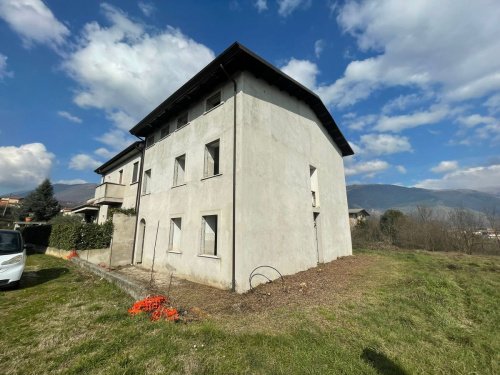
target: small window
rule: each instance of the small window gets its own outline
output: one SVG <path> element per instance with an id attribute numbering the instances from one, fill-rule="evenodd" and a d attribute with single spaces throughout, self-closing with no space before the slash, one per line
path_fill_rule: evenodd
<path id="1" fill-rule="evenodd" d="M 206 101 L 206 111 L 208 111 L 217 106 L 220 104 L 221 104 L 221 93 L 219 90 L 218 92 L 209 97 Z"/>
<path id="2" fill-rule="evenodd" d="M 122 184 L 123 180 L 123 170 L 120 170 L 119 173 L 119 182 L 117 183 Z"/>
<path id="3" fill-rule="evenodd" d="M 217 256 L 217 239 L 218 215 L 209 215 L 207 216 L 202 216 L 201 251 L 202 254 L 209 255 Z"/>
<path id="4" fill-rule="evenodd" d="M 170 222 L 170 234 L 168 251 L 176 252 L 180 252 L 181 250 L 181 245 L 182 223 L 182 219 L 180 218 L 172 218 Z"/>
<path id="5" fill-rule="evenodd" d="M 163 128 L 162 127 L 160 135 L 162 139 L 163 138 L 170 134 L 170 129 L 169 131 L 170 127 L 169 124 L 165 124 Z"/>
<path id="6" fill-rule="evenodd" d="M 204 177 L 209 177 L 220 173 L 219 168 L 219 161 L 220 139 L 210 143 L 205 146 L 205 158 L 204 173 Z"/>
<path id="7" fill-rule="evenodd" d="M 154 145 L 155 141 L 155 135 L 154 133 L 152 134 L 146 138 L 146 147 L 150 147 L 150 146 Z"/>
<path id="8" fill-rule="evenodd" d="M 151 169 L 145 171 L 144 175 L 143 188 L 143 194 L 149 194 L 151 189 Z"/>
<path id="9" fill-rule="evenodd" d="M 138 174 L 139 162 L 135 162 L 133 165 L 132 182 L 133 183 L 137 182 L 138 176 Z"/>
<path id="10" fill-rule="evenodd" d="M 186 112 L 177 118 L 176 130 L 184 126 L 188 123 L 188 113 Z"/>
<path id="11" fill-rule="evenodd" d="M 176 186 L 184 184 L 185 168 L 186 155 L 185 154 L 180 156 L 175 159 L 174 172 L 174 177 L 173 186 Z"/>
<path id="12" fill-rule="evenodd" d="M 312 197 L 312 206 L 315 207 L 319 207 L 318 186 L 318 176 L 316 167 L 310 166 L 310 186 Z"/>

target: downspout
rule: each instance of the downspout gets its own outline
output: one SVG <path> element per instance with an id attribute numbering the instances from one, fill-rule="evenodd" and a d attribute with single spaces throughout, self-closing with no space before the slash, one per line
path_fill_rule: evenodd
<path id="1" fill-rule="evenodd" d="M 235 79 L 231 78 L 227 72 L 222 64 L 220 64 L 220 67 L 228 79 L 228 80 L 232 81 L 234 89 L 234 94 L 233 98 L 234 102 L 233 135 L 233 177 L 232 196 L 233 200 L 232 211 L 232 282 L 231 291 L 235 293 L 236 287 L 235 264 L 236 249 L 235 244 L 236 232 L 236 155 L 237 139 L 236 135 L 237 115 L 237 84 Z"/>
<path id="2" fill-rule="evenodd" d="M 144 160 L 145 147 L 144 140 L 136 136 L 139 140 L 143 141 L 137 147 L 140 151 L 141 155 L 140 160 L 139 176 L 136 197 L 135 211 L 136 213 L 136 221 L 134 229 L 134 236 L 132 249 L 131 260 L 131 264 L 133 264 L 136 244 L 137 229 L 138 225 L 139 215 L 140 202 L 142 183 L 143 168 Z"/>

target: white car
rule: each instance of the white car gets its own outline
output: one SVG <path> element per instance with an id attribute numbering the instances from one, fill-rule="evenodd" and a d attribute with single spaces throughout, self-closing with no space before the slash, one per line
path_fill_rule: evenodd
<path id="1" fill-rule="evenodd" d="M 0 287 L 9 286 L 18 286 L 20 280 L 25 267 L 26 257 L 26 252 L 21 234 L 20 232 L 13 230 L 0 230 Z"/>

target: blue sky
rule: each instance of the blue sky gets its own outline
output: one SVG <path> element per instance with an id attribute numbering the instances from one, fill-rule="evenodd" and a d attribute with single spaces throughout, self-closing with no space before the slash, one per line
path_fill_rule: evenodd
<path id="1" fill-rule="evenodd" d="M 466 188 L 489 191 L 500 188 L 500 1 L 398 1 L 382 0 L 377 2 L 313 0 L 156 1 L 110 1 L 0 0 L 0 193 L 32 188 L 47 176 L 54 182 L 98 182 L 92 170 L 134 140 L 127 130 L 233 42 L 239 41 L 319 94 L 356 152 L 356 156 L 345 158 L 347 183 L 385 183 L 432 188 Z"/>

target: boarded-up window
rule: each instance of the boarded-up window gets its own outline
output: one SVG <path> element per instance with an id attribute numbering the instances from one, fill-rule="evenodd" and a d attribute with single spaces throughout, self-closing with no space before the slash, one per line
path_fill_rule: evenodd
<path id="1" fill-rule="evenodd" d="M 150 147 L 150 146 L 154 145 L 155 141 L 155 135 L 154 133 L 150 135 L 146 138 L 146 147 Z"/>
<path id="2" fill-rule="evenodd" d="M 171 251 L 176 252 L 180 252 L 181 250 L 181 245 L 182 223 L 182 219 L 180 218 L 172 218 L 170 224 L 170 231 L 169 246 L 168 250 Z"/>
<path id="3" fill-rule="evenodd" d="M 219 90 L 218 92 L 209 97 L 206 101 L 206 111 L 208 111 L 213 108 L 221 104 L 221 93 Z"/>
<path id="4" fill-rule="evenodd" d="M 174 172 L 174 177 L 173 186 L 176 186 L 184 184 L 185 168 L 186 156 L 185 154 L 180 156 L 175 159 Z"/>
<path id="5" fill-rule="evenodd" d="M 204 173 L 204 177 L 207 177 L 219 174 L 220 173 L 219 166 L 219 161 L 220 139 L 210 143 L 205 146 L 205 158 Z"/>
<path id="6" fill-rule="evenodd" d="M 132 182 L 133 183 L 137 182 L 138 176 L 139 162 L 135 162 L 133 165 Z"/>
<path id="7" fill-rule="evenodd" d="M 188 123 L 188 113 L 186 112 L 177 118 L 176 130 L 184 126 Z"/>
<path id="8" fill-rule="evenodd" d="M 201 245 L 201 254 L 217 256 L 217 239 L 218 215 L 208 215 L 206 216 L 202 216 L 202 222 Z"/>
<path id="9" fill-rule="evenodd" d="M 145 171 L 144 175 L 143 188 L 143 194 L 149 194 L 151 189 L 151 169 Z"/>

